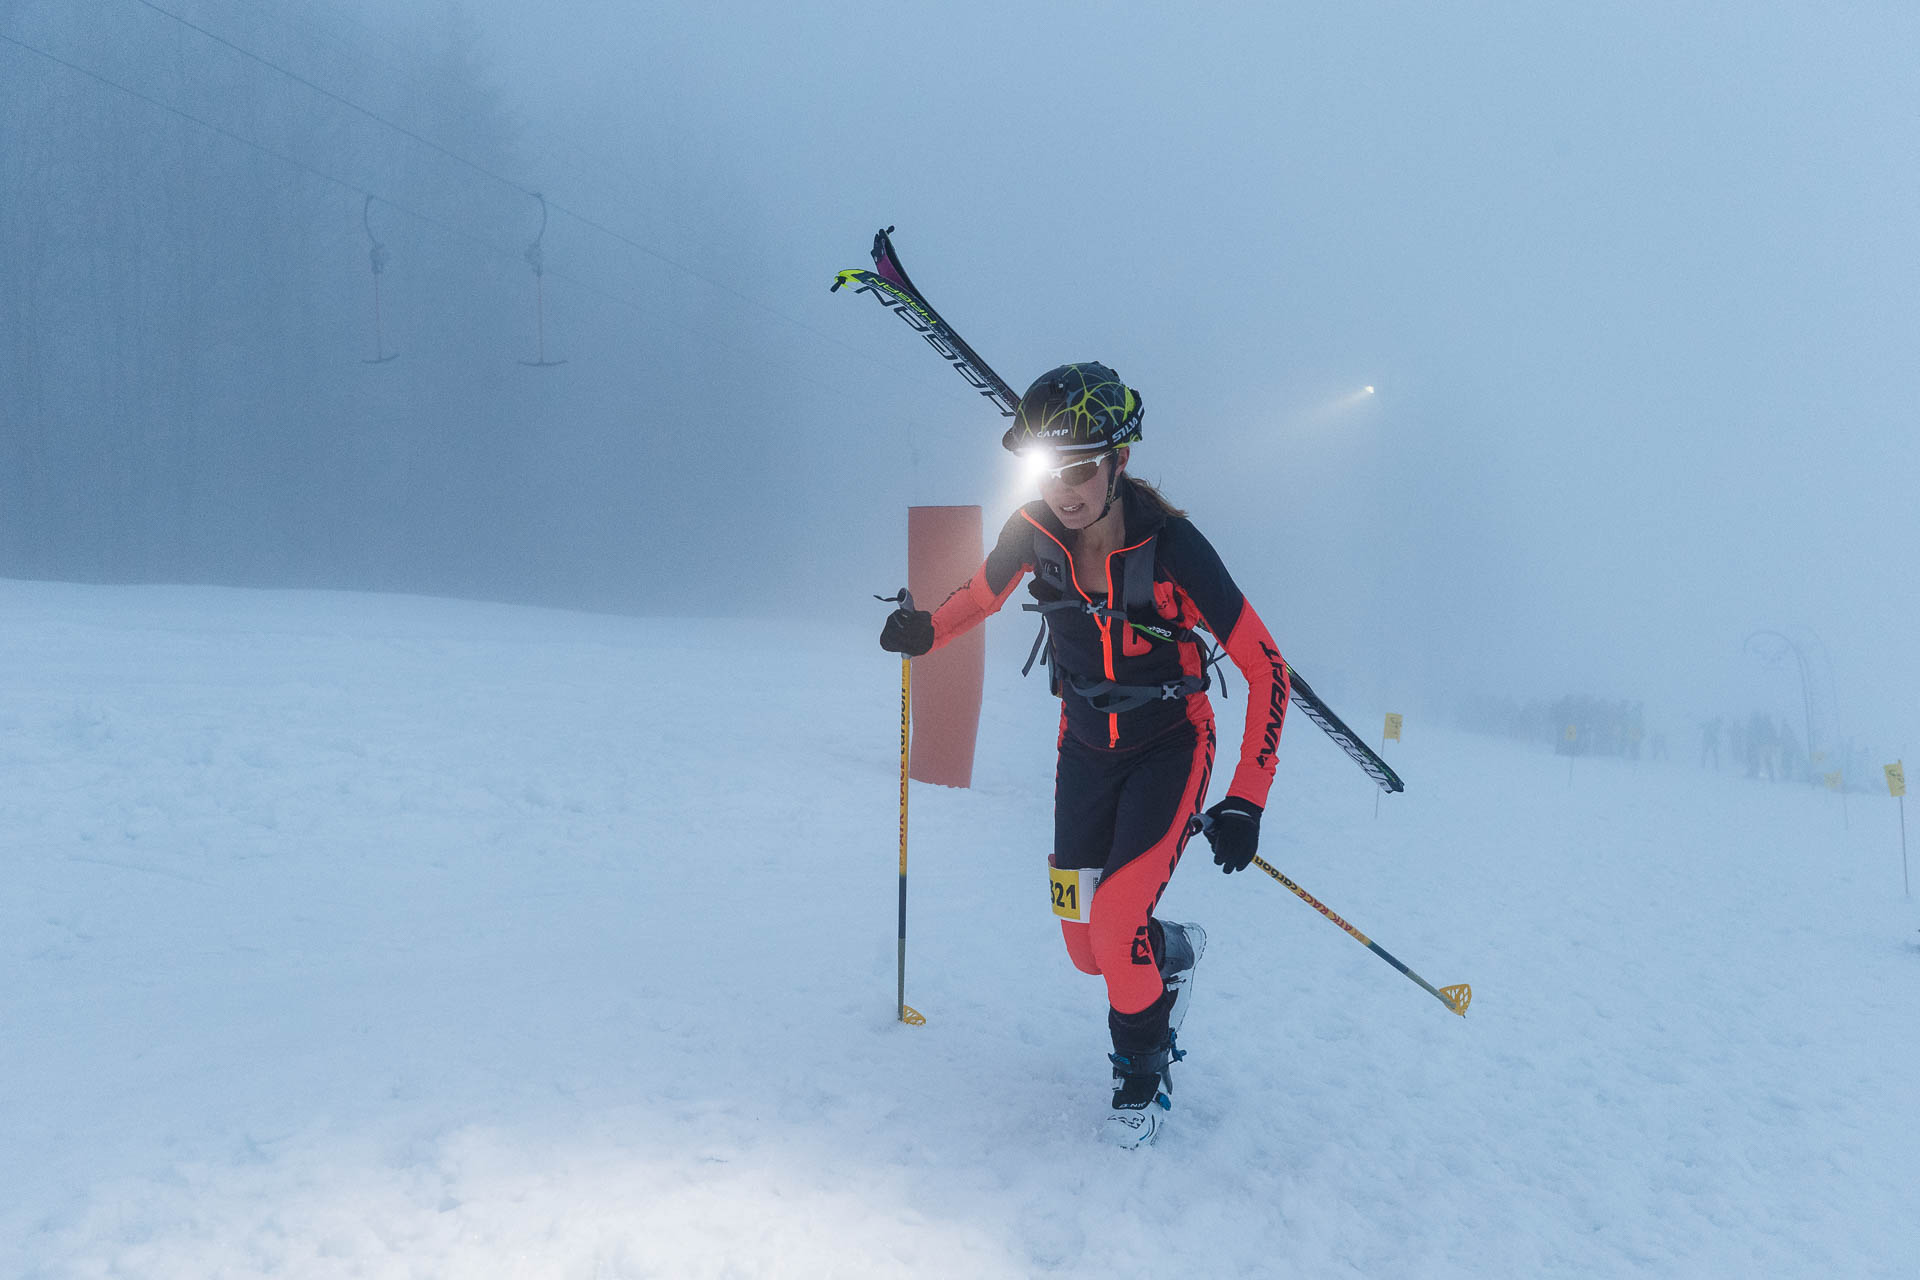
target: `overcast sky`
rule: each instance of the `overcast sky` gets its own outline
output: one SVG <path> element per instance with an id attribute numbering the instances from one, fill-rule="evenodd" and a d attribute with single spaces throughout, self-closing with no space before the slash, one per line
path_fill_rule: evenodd
<path id="1" fill-rule="evenodd" d="M 756 373 L 746 402 L 725 385 L 682 389 L 714 412 L 684 429 L 713 441 L 666 458 L 682 491 L 712 495 L 704 539 L 739 537 L 751 591 L 771 609 L 854 614 L 904 573 L 904 505 L 981 502 L 991 530 L 1021 496 L 992 412 L 872 299 L 826 292 L 884 224 L 929 299 L 1015 388 L 1064 360 L 1105 360 L 1145 396 L 1147 439 L 1134 458 L 1211 536 L 1295 664 L 1387 700 L 1464 688 L 1645 698 L 1691 751 L 1696 717 L 1756 705 L 1798 710 L 1798 690 L 1740 650 L 1753 629 L 1811 627 L 1826 644 L 1847 728 L 1899 749 L 1920 712 L 1914 567 L 1920 200 L 1920 7 L 1889 4 L 1362 3 L 1241 6 L 524 2 L 464 5 L 510 108 L 526 119 L 527 180 L 641 242 L 653 255 L 556 223 L 548 260 L 683 300 L 678 341 L 724 342 Z M 626 316 L 553 288 L 553 330 L 578 365 L 646 342 Z M 992 649 L 1011 662 L 1026 627 L 1001 620 Z M 386 3 L 364 11 L 375 30 L 404 19 Z"/>

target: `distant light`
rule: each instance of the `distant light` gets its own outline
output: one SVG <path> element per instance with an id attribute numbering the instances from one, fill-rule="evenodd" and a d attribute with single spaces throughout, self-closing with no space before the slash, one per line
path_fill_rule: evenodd
<path id="1" fill-rule="evenodd" d="M 1363 394 L 1370 396 L 1375 394 L 1375 387 L 1371 385 L 1366 385 L 1363 390 Z"/>

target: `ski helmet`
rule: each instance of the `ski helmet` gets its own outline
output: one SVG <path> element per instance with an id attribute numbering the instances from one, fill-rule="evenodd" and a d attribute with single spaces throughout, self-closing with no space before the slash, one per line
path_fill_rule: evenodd
<path id="1" fill-rule="evenodd" d="M 1061 454 L 1101 452 L 1140 441 L 1143 407 L 1140 395 L 1125 385 L 1111 368 L 1095 362 L 1065 364 L 1040 376 L 1019 400 L 1013 426 L 1003 435 L 1003 447 L 1017 454 L 1036 447 Z"/>

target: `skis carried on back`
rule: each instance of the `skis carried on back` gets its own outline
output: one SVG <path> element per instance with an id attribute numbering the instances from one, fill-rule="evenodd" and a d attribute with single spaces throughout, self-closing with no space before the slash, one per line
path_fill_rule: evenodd
<path id="1" fill-rule="evenodd" d="M 923 337 L 949 365 L 1007 416 L 1013 416 L 1020 396 L 952 329 L 912 283 L 902 267 L 890 239 L 893 226 L 876 232 L 871 252 L 875 267 L 839 271 L 830 291 L 838 291 L 842 286 L 856 285 L 855 293 L 870 293 Z M 1390 793 L 1404 791 L 1404 784 L 1395 771 L 1341 721 L 1289 664 L 1288 669 L 1292 700 L 1384 790 Z"/>
<path id="2" fill-rule="evenodd" d="M 871 255 L 876 268 L 839 271 L 830 293 L 850 284 L 858 285 L 855 293 L 869 293 L 913 328 L 971 385 L 996 404 L 1003 416 L 1014 416 L 1019 397 L 938 314 L 913 285 L 898 260 L 889 237 L 894 228 L 888 227 L 875 234 Z"/>
<path id="3" fill-rule="evenodd" d="M 1292 700 L 1384 790 L 1389 793 L 1404 792 L 1404 784 L 1392 768 L 1332 712 L 1292 666 L 1287 666 Z"/>

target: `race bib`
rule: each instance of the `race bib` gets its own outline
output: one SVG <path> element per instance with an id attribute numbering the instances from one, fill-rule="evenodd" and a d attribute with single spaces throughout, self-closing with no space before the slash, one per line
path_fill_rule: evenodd
<path id="1" fill-rule="evenodd" d="M 1065 869 L 1049 866 L 1050 887 L 1053 912 L 1062 919 L 1085 923 L 1090 919 L 1090 906 L 1093 893 L 1102 874 L 1101 869 Z"/>

